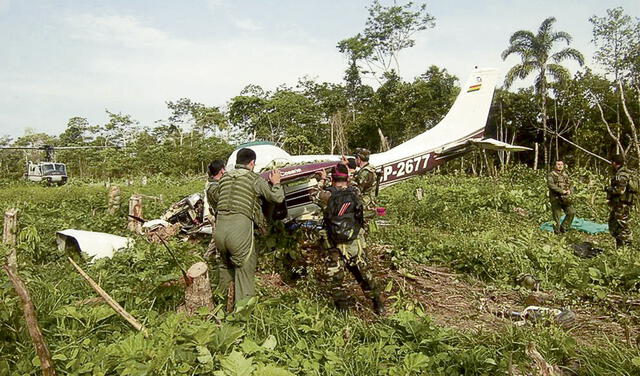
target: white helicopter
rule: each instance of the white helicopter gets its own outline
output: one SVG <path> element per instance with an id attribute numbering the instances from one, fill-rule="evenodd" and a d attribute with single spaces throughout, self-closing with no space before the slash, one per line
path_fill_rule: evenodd
<path id="1" fill-rule="evenodd" d="M 50 185 L 63 185 L 67 182 L 68 178 L 66 165 L 55 161 L 54 156 L 54 151 L 59 150 L 88 149 L 103 148 L 111 148 L 115 146 L 59 146 L 44 145 L 40 146 L 1 146 L 0 150 L 40 150 L 45 152 L 44 160 L 40 162 L 36 162 L 28 161 L 26 166 L 27 170 L 24 174 L 25 179 L 29 181 Z"/>

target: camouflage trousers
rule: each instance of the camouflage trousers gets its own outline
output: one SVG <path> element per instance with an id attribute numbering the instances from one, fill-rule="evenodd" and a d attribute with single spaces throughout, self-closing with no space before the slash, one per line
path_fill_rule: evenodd
<path id="1" fill-rule="evenodd" d="M 575 211 L 572 206 L 570 202 L 556 199 L 550 199 L 552 215 L 555 223 L 554 229 L 556 233 L 561 232 L 565 232 L 569 230 L 573 221 L 575 215 Z M 566 215 L 564 219 L 561 224 L 560 220 L 563 212 Z"/>
<path id="2" fill-rule="evenodd" d="M 352 242 L 336 245 L 338 246 L 327 249 L 327 255 L 325 260 L 327 273 L 331 289 L 331 294 L 337 308 L 343 310 L 348 309 L 349 303 L 349 296 L 344 287 L 345 269 L 351 273 L 362 289 L 365 295 L 374 302 L 374 307 L 381 305 L 380 294 L 376 286 L 375 281 L 371 273 L 365 251 L 366 244 L 362 234 Z"/>
<path id="3" fill-rule="evenodd" d="M 621 203 L 611 206 L 611 209 L 608 222 L 610 234 L 616 239 L 616 247 L 621 247 L 626 245 L 630 245 L 633 239 L 630 225 L 631 219 L 630 215 L 631 211 L 631 205 Z"/>

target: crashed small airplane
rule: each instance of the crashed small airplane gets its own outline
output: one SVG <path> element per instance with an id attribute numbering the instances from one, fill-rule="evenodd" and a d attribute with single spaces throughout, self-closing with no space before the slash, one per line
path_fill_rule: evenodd
<path id="1" fill-rule="evenodd" d="M 434 127 L 415 137 L 387 151 L 370 155 L 370 163 L 376 167 L 379 175 L 378 189 L 382 189 L 409 178 L 423 174 L 449 160 L 462 155 L 476 148 L 484 148 L 494 150 L 517 151 L 531 150 L 529 148 L 511 145 L 494 139 L 484 138 L 485 127 L 497 79 L 497 71 L 493 69 L 476 69 L 470 76 L 447 115 Z M 321 217 L 319 207 L 312 202 L 311 193 L 317 185 L 316 175 L 319 171 L 331 168 L 341 159 L 341 155 L 291 155 L 281 148 L 270 142 L 255 142 L 239 146 L 229 157 L 226 168 L 231 171 L 234 167 L 237 151 L 242 148 L 249 148 L 255 151 L 257 155 L 255 171 L 259 172 L 266 178 L 270 169 L 279 168 L 282 174 L 282 183 L 286 198 L 284 204 L 268 211 L 277 213 L 274 219 L 282 219 L 286 221 L 304 221 Z M 210 229 L 201 229 L 205 231 L 210 233 Z"/>

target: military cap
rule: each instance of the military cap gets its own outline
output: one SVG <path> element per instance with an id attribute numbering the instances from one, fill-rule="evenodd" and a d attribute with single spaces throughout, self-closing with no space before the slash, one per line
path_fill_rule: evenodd
<path id="1" fill-rule="evenodd" d="M 356 148 L 355 151 L 354 155 L 355 157 L 359 157 L 363 160 L 368 160 L 370 155 L 371 154 L 369 150 L 365 148 Z"/>

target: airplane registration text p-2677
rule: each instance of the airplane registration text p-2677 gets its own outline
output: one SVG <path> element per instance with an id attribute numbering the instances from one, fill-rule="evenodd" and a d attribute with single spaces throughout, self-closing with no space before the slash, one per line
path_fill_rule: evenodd
<path id="1" fill-rule="evenodd" d="M 403 179 L 410 176 L 419 174 L 427 171 L 429 159 L 432 153 L 428 153 L 423 155 L 413 157 L 386 165 L 381 167 L 382 176 L 379 184 L 389 183 L 396 180 Z"/>

